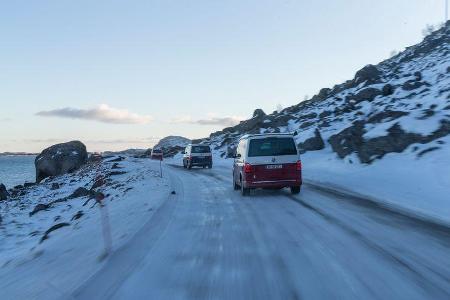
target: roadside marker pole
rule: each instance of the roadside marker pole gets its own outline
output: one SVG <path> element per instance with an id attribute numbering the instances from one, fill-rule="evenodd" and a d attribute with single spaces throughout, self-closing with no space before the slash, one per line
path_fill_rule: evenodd
<path id="1" fill-rule="evenodd" d="M 102 230 L 104 242 L 105 252 L 106 255 L 110 254 L 110 253 L 112 249 L 112 240 L 110 224 L 109 219 L 109 215 L 106 202 L 103 201 L 105 197 L 102 193 L 98 193 L 96 196 L 96 200 L 99 204 L 101 214 Z"/>
<path id="2" fill-rule="evenodd" d="M 163 176 L 162 171 L 162 158 L 160 161 L 160 178 L 164 177 Z"/>

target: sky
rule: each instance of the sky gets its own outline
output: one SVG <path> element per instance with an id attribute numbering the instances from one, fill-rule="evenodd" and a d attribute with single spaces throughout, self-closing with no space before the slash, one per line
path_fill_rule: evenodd
<path id="1" fill-rule="evenodd" d="M 181 135 L 190 138 L 200 138 L 250 117 L 256 107 L 270 113 L 280 107 L 288 107 L 316 94 L 322 87 L 331 87 L 354 77 L 355 72 L 367 64 L 375 64 L 389 57 L 393 51 L 399 51 L 423 40 L 422 30 L 429 24 L 435 25 L 444 21 L 444 0 L 365 0 L 267 1 L 263 0 L 197 1 L 82 1 L 12 1 L 0 0 L 0 152 L 9 151 L 38 152 L 55 143 L 78 139 L 86 144 L 89 151 L 117 150 L 131 148 L 148 148 L 166 135 Z"/>

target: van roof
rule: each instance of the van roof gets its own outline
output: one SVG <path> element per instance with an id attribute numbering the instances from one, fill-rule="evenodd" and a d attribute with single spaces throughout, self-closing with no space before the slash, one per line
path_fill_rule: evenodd
<path id="1" fill-rule="evenodd" d="M 275 137 L 277 136 L 284 137 L 282 136 L 287 137 L 287 136 L 294 137 L 294 133 L 264 133 L 260 134 L 246 134 L 240 137 L 240 141 L 242 139 L 246 139 L 254 137 Z"/>

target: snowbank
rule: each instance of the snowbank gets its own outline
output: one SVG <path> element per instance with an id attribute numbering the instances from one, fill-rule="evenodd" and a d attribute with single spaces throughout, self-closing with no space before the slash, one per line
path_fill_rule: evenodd
<path id="1" fill-rule="evenodd" d="M 0 227 L 0 287 L 2 299 L 59 299 L 67 296 L 62 291 L 71 291 L 77 287 L 103 265 L 104 246 L 99 205 L 92 199 L 84 206 L 89 197 L 82 197 L 56 203 L 48 209 L 29 216 L 34 206 L 39 203 L 46 203 L 69 196 L 78 187 L 90 188 L 98 175 L 106 175 L 105 185 L 96 189 L 106 195 L 105 201 L 110 220 L 113 249 L 117 249 L 133 236 L 148 220 L 170 193 L 170 184 L 168 178 L 159 178 L 159 163 L 145 159 L 127 158 L 117 162 L 107 159 L 97 167 L 81 170 L 76 173 L 59 177 L 52 181 L 47 181 L 32 188 L 20 199 L 0 203 L 0 213 L 4 221 Z M 40 242 L 45 231 L 53 225 L 66 222 L 70 225 L 51 232 L 48 239 Z M 52 190 L 52 185 L 56 182 L 62 186 L 58 189 Z"/>
<path id="2" fill-rule="evenodd" d="M 356 157 L 343 160 L 339 159 L 328 149 L 316 152 L 308 152 L 302 156 L 304 180 L 326 186 L 364 195 L 373 200 L 392 208 L 450 224 L 450 156 L 444 156 L 438 151 L 431 151 L 424 154 L 418 159 L 417 155 L 424 149 L 431 149 L 429 145 L 422 145 L 422 148 L 411 147 L 405 150 L 403 155 L 389 154 L 381 160 L 377 161 L 370 165 L 364 165 L 359 163 Z M 446 144 L 450 143 L 450 137 L 442 139 Z M 439 147 L 438 143 L 433 147 Z"/>

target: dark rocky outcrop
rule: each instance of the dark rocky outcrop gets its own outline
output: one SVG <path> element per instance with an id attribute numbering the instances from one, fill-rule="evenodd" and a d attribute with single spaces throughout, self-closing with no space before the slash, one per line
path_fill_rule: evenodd
<path id="1" fill-rule="evenodd" d="M 393 94 L 394 92 L 394 88 L 391 84 L 387 84 L 383 86 L 382 91 L 382 95 L 385 96 L 389 96 Z"/>
<path id="2" fill-rule="evenodd" d="M 44 234 L 40 241 L 41 244 L 44 240 L 48 239 L 48 237 L 51 232 L 63 227 L 70 226 L 70 225 L 71 224 L 63 222 L 65 223 L 59 223 L 54 225 L 47 230 Z"/>
<path id="3" fill-rule="evenodd" d="M 95 179 L 95 181 L 92 187 L 91 186 L 91 190 L 98 188 L 104 185 L 105 185 L 106 182 L 104 178 L 105 177 L 99 176 Z"/>
<path id="4" fill-rule="evenodd" d="M 88 161 L 90 163 L 96 163 L 101 162 L 103 158 L 101 154 L 97 153 L 93 153 L 89 156 Z"/>
<path id="5" fill-rule="evenodd" d="M 330 96 L 332 90 L 328 88 L 322 88 L 317 95 L 314 95 L 311 99 L 312 102 L 320 101 L 324 100 L 329 96 Z"/>
<path id="6" fill-rule="evenodd" d="M 77 212 L 71 219 L 71 221 L 77 220 L 81 218 L 84 214 L 83 211 L 81 211 L 81 210 Z"/>
<path id="7" fill-rule="evenodd" d="M 355 121 L 353 125 L 343 130 L 337 134 L 331 136 L 328 140 L 333 150 L 340 158 L 344 158 L 357 150 L 361 148 L 364 143 L 363 134 L 365 133 L 364 126 L 364 122 L 360 121 Z"/>
<path id="8" fill-rule="evenodd" d="M 420 71 L 416 71 L 415 73 L 414 71 L 415 80 L 417 81 L 421 81 L 422 79 L 422 73 Z"/>
<path id="9" fill-rule="evenodd" d="M 4 184 L 0 184 L 0 201 L 2 201 L 7 200 L 7 199 L 9 196 L 9 194 Z"/>
<path id="10" fill-rule="evenodd" d="M 382 94 L 382 91 L 378 90 L 380 89 L 372 88 L 366 88 L 361 90 L 356 94 L 354 95 L 349 97 L 349 100 L 353 100 L 357 103 L 364 101 L 371 101 L 376 97 Z"/>
<path id="11" fill-rule="evenodd" d="M 68 198 L 68 199 L 72 199 L 82 197 L 88 196 L 93 197 L 95 196 L 95 191 L 91 190 L 89 190 L 83 187 L 78 187 Z"/>
<path id="12" fill-rule="evenodd" d="M 403 111 L 399 111 L 387 110 L 371 115 L 367 122 L 370 123 L 379 123 L 393 120 L 409 114 L 410 113 Z"/>
<path id="13" fill-rule="evenodd" d="M 264 116 L 266 116 L 265 112 L 261 109 L 256 109 L 253 114 L 253 118 L 258 118 Z"/>
<path id="14" fill-rule="evenodd" d="M 325 145 L 320 132 L 316 127 L 314 134 L 314 137 L 312 137 L 306 140 L 303 143 L 299 143 L 298 146 L 300 153 L 302 154 L 308 151 L 313 151 L 320 150 L 324 149 Z"/>
<path id="15" fill-rule="evenodd" d="M 428 85 L 424 82 L 413 80 L 409 80 L 404 83 L 403 82 L 402 88 L 403 90 L 408 91 L 414 90 L 420 88 L 421 86 Z"/>
<path id="16" fill-rule="evenodd" d="M 37 213 L 38 212 L 43 210 L 47 210 L 49 207 L 49 205 L 47 204 L 37 204 L 34 208 L 29 214 L 30 217 Z"/>
<path id="17" fill-rule="evenodd" d="M 397 122 L 390 128 L 387 135 L 365 140 L 363 136 L 365 132 L 364 127 L 364 122 L 360 121 L 355 122 L 353 125 L 330 137 L 329 142 L 333 149 L 341 159 L 355 152 L 362 163 L 371 163 L 373 160 L 378 159 L 389 153 L 401 153 L 412 144 L 416 143 L 425 144 L 450 134 L 450 121 L 442 120 L 440 128 L 429 135 L 425 136 L 415 133 L 405 132 Z"/>
<path id="18" fill-rule="evenodd" d="M 357 72 L 353 81 L 354 85 L 357 85 L 361 83 L 366 82 L 366 84 L 372 84 L 378 82 L 380 78 L 381 74 L 381 73 L 377 68 L 376 66 L 369 64 Z"/>
<path id="19" fill-rule="evenodd" d="M 87 162 L 88 155 L 84 144 L 78 141 L 70 141 L 72 142 L 63 143 L 54 145 L 42 151 L 35 159 L 36 175 L 36 181 L 39 182 L 48 177 L 60 175 L 75 171 Z"/>

